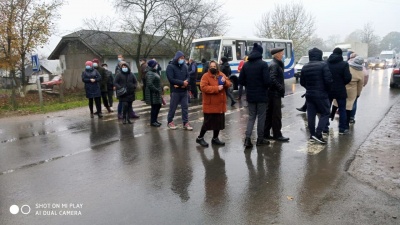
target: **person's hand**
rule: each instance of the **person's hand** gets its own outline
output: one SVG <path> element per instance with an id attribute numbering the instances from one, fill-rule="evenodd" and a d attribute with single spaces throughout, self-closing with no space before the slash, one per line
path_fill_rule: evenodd
<path id="1" fill-rule="evenodd" d="M 114 92 L 116 89 L 116 87 L 114 85 L 113 88 Z"/>
<path id="2" fill-rule="evenodd" d="M 91 78 L 90 80 L 91 82 L 95 82 L 95 79 Z"/>
<path id="3" fill-rule="evenodd" d="M 184 85 L 182 86 L 186 87 L 188 85 L 188 81 L 186 79 L 184 82 Z"/>
<path id="4" fill-rule="evenodd" d="M 219 91 L 223 89 L 223 85 L 218 85 L 218 89 Z"/>
<path id="5" fill-rule="evenodd" d="M 175 89 L 176 88 L 180 87 L 178 85 L 174 85 Z"/>

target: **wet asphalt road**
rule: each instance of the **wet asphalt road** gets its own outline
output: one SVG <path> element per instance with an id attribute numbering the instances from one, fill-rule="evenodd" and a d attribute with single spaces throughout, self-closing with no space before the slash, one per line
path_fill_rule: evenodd
<path id="1" fill-rule="evenodd" d="M 338 117 L 332 122 L 327 146 L 308 142 L 305 114 L 295 110 L 305 102 L 300 96 L 306 91 L 292 79 L 286 81 L 287 96 L 283 100 L 283 134 L 291 139 L 288 143 L 272 142 L 269 146 L 255 147 L 250 151 L 244 151 L 243 138 L 248 117 L 245 100 L 229 109 L 226 115 L 226 129 L 220 133 L 220 139 L 226 142 L 226 146 L 203 148 L 196 144 L 195 140 L 202 124 L 201 104 L 194 101 L 190 107 L 190 121 L 195 130 L 189 131 L 178 129 L 173 131 L 166 128 L 166 116 L 168 107 L 163 107 L 160 112 L 162 128 L 149 127 L 149 107 L 136 101 L 134 108 L 142 116 L 131 125 L 123 125 L 115 118 L 117 114 L 106 115 L 104 119 L 90 119 L 87 108 L 46 115 L 0 119 L 0 224 L 399 224 L 400 201 L 372 188 L 348 175 L 346 170 L 356 151 L 386 114 L 390 107 L 399 100 L 400 90 L 388 88 L 389 70 L 370 71 L 370 81 L 361 94 L 355 124 L 351 129 L 351 135 L 338 136 Z M 23 206 L 22 211 L 15 215 L 9 212 L 12 205 Z M 174 122 L 182 127 L 179 109 Z M 211 142 L 212 132 L 207 132 L 205 140 Z M 257 137 L 254 130 L 253 141 Z"/>

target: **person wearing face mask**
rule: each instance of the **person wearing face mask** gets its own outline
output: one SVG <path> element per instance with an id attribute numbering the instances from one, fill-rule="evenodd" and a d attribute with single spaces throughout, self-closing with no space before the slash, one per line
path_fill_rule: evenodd
<path id="1" fill-rule="evenodd" d="M 232 84 L 226 75 L 219 71 L 217 63 L 218 62 L 212 61 L 209 64 L 209 70 L 202 78 L 200 84 L 202 92 L 202 102 L 204 117 L 203 124 L 199 135 L 195 141 L 204 147 L 208 147 L 209 144 L 204 140 L 204 136 L 207 130 L 213 130 L 213 137 L 211 143 L 215 145 L 220 145 L 222 146 L 226 144 L 218 139 L 219 131 L 225 129 L 225 112 L 227 111 L 226 102 L 227 104 L 226 91 L 230 86 Z"/>
<path id="2" fill-rule="evenodd" d="M 82 73 L 81 77 L 85 87 L 86 97 L 87 97 L 89 101 L 90 117 L 92 118 L 94 117 L 93 108 L 93 102 L 95 102 L 98 117 L 101 118 L 103 117 L 101 111 L 101 92 L 99 84 L 100 80 L 101 82 L 101 77 L 97 70 L 93 69 L 93 64 L 90 60 L 85 63 L 85 69 Z"/>
<path id="3" fill-rule="evenodd" d="M 161 86 L 161 82 L 160 75 L 156 73 L 158 64 L 156 60 L 152 60 L 147 61 L 148 69 L 146 76 L 146 81 L 147 83 L 145 93 L 145 100 L 146 104 L 151 105 L 151 110 L 150 125 L 154 127 L 159 127 L 162 125 L 161 124 L 157 119 L 160 109 L 161 108 L 163 91 Z"/>
<path id="4" fill-rule="evenodd" d="M 122 88 L 126 88 L 126 93 L 121 96 L 118 97 L 119 101 L 122 106 L 123 122 L 123 124 L 127 124 L 127 123 L 131 124 L 129 112 L 133 111 L 132 106 L 132 104 L 135 99 L 135 92 L 138 83 L 136 78 L 131 71 L 127 63 L 122 63 L 121 68 L 121 72 L 117 74 L 116 79 L 115 77 L 114 86 L 115 86 L 117 91 Z"/>
<path id="5" fill-rule="evenodd" d="M 92 60 L 93 64 L 93 68 L 97 70 L 99 73 L 101 77 L 100 87 L 102 100 L 103 100 L 103 104 L 106 109 L 107 109 L 108 113 L 111 113 L 112 111 L 110 108 L 108 98 L 108 88 L 107 90 L 108 77 L 106 71 L 103 67 L 100 66 L 100 61 L 96 58 Z"/>
<path id="6" fill-rule="evenodd" d="M 167 119 L 167 124 L 168 128 L 173 130 L 177 129 L 173 121 L 174 116 L 177 108 L 179 104 L 181 105 L 182 113 L 183 129 L 188 130 L 193 130 L 189 123 L 188 118 L 188 95 L 187 86 L 188 88 L 189 75 L 187 67 L 185 63 L 185 59 L 184 54 L 179 50 L 175 55 L 172 61 L 168 66 L 166 70 L 167 77 L 169 81 L 171 94 L 170 99 L 170 106 Z"/>
<path id="7" fill-rule="evenodd" d="M 284 56 L 284 48 L 275 48 L 271 50 L 271 54 L 273 58 L 269 66 L 269 72 L 271 80 L 271 85 L 268 92 L 268 101 L 266 117 L 264 135 L 265 139 L 272 139 L 284 142 L 289 141 L 289 138 L 283 136 L 281 132 L 282 124 L 282 110 L 281 112 L 282 104 L 282 99 L 285 93 L 284 74 L 284 65 L 282 60 Z M 270 136 L 271 129 L 272 127 L 273 137 Z"/>
<path id="8" fill-rule="evenodd" d="M 263 48 L 255 42 L 253 48 L 251 52 L 248 57 L 248 61 L 243 66 L 240 72 L 239 79 L 239 84 L 245 86 L 246 90 L 246 97 L 248 104 L 248 112 L 249 114 L 246 131 L 245 136 L 246 134 L 244 145 L 247 149 L 253 147 L 253 144 L 251 142 L 251 137 L 254 125 L 257 118 L 257 140 L 256 145 L 266 145 L 270 142 L 264 139 L 264 132 L 265 118 L 268 98 L 267 95 L 268 88 L 270 84 L 270 78 L 269 74 L 268 65 L 265 61 L 262 60 L 263 55 Z"/>

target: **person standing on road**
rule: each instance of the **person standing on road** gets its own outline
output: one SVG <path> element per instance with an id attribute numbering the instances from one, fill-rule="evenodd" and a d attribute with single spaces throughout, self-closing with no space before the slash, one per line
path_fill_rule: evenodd
<path id="1" fill-rule="evenodd" d="M 95 103 L 98 117 L 102 119 L 101 104 L 101 92 L 99 82 L 100 84 L 101 78 L 101 77 L 97 70 L 96 71 L 93 67 L 93 62 L 89 61 L 88 60 L 85 64 L 85 69 L 82 73 L 81 78 L 82 76 L 82 80 L 85 84 L 85 88 L 86 96 L 87 97 L 89 101 L 90 117 L 92 118 L 94 117 L 93 108 L 93 100 Z"/>
<path id="2" fill-rule="evenodd" d="M 148 67 L 148 70 L 146 76 L 146 81 L 145 100 L 146 104 L 152 105 L 151 106 L 151 110 L 150 125 L 154 127 L 160 127 L 161 123 L 157 120 L 158 115 L 161 108 L 163 91 L 161 85 L 161 79 L 159 74 L 157 74 L 157 65 L 158 65 L 157 61 L 153 60 L 149 60 L 147 63 Z"/>
<path id="3" fill-rule="evenodd" d="M 116 77 L 117 73 L 121 72 L 121 65 L 120 65 L 123 60 L 124 62 L 124 58 L 122 54 L 119 54 L 118 57 L 118 62 L 116 66 L 114 75 L 115 75 Z"/>
<path id="4" fill-rule="evenodd" d="M 132 106 L 132 104 L 135 99 L 135 92 L 138 83 L 136 78 L 131 71 L 127 63 L 123 62 L 121 65 L 121 72 L 117 74 L 117 75 L 114 82 L 114 86 L 115 86 L 117 91 L 122 88 L 126 88 L 126 92 L 125 94 L 118 97 L 120 103 L 123 107 L 122 111 L 123 117 L 123 124 L 129 123 L 129 124 L 133 123 L 130 120 L 129 112 L 133 111 Z"/>
<path id="5" fill-rule="evenodd" d="M 173 130 L 177 129 L 173 121 L 175 114 L 177 108 L 179 104 L 181 105 L 182 113 L 183 129 L 188 130 L 193 130 L 189 123 L 188 118 L 188 93 L 187 89 L 188 85 L 189 75 L 187 67 L 185 63 L 185 59 L 184 55 L 181 51 L 177 51 L 171 63 L 167 67 L 166 71 L 167 77 L 170 83 L 170 89 L 171 93 L 170 98 L 170 106 L 168 114 L 167 123 L 168 128 Z"/>
<path id="6" fill-rule="evenodd" d="M 332 75 L 333 82 L 332 87 L 329 93 L 329 101 L 330 103 L 329 108 L 331 108 L 332 102 L 335 98 L 338 105 L 339 111 L 339 134 L 343 135 L 344 134 L 348 134 L 349 128 L 346 124 L 347 119 L 346 108 L 346 99 L 347 97 L 346 86 L 351 80 L 351 74 L 349 68 L 349 64 L 345 61 L 343 61 L 342 50 L 339 48 L 335 48 L 332 53 L 329 57 L 327 61 L 330 71 Z M 337 107 L 333 106 L 330 116 L 330 119 L 333 120 L 336 112 Z M 324 133 L 329 133 L 329 120 L 327 125 L 324 129 Z"/>
<path id="7" fill-rule="evenodd" d="M 198 98 L 197 86 L 196 85 L 198 72 L 197 71 L 197 64 L 193 59 L 189 59 L 189 69 L 188 67 L 190 82 L 189 81 L 190 86 L 190 90 L 192 94 L 194 100 Z"/>
<path id="8" fill-rule="evenodd" d="M 220 66 L 220 71 L 225 74 L 229 79 L 231 75 L 231 70 L 230 66 L 228 62 L 228 58 L 225 56 L 224 55 L 221 59 L 222 62 Z M 229 89 L 225 89 L 227 97 L 229 97 L 231 100 L 231 106 L 234 106 L 236 103 L 232 94 Z"/>
<path id="9" fill-rule="evenodd" d="M 283 141 L 281 142 L 289 141 L 289 138 L 283 136 L 281 131 L 282 127 L 282 99 L 285 93 L 284 74 L 284 64 L 282 60 L 284 55 L 284 48 L 275 48 L 271 50 L 271 54 L 273 58 L 269 66 L 269 73 L 271 81 L 271 85 L 268 92 L 268 101 L 266 117 L 264 134 L 264 138 L 269 139 L 273 139 L 277 141 Z M 273 136 L 271 138 L 270 133 L 272 127 Z"/>
<path id="10" fill-rule="evenodd" d="M 219 132 L 225 128 L 225 116 L 227 99 L 226 98 L 226 90 L 230 87 L 231 83 L 225 74 L 219 71 L 218 66 L 216 61 L 211 61 L 209 65 L 209 72 L 204 75 L 201 80 L 200 84 L 202 92 L 202 104 L 203 108 L 204 118 L 203 124 L 199 135 L 195 141 L 204 147 L 208 147 L 209 144 L 204 140 L 204 136 L 207 130 L 213 130 L 213 137 L 211 143 L 215 145 L 224 145 L 226 144 L 218 139 Z"/>
<path id="11" fill-rule="evenodd" d="M 329 100 L 329 91 L 333 82 L 332 75 L 327 64 L 322 60 L 322 51 L 317 48 L 312 48 L 314 49 L 309 50 L 309 63 L 303 66 L 300 79 L 300 83 L 306 90 L 307 116 L 308 123 L 308 127 L 310 134 L 310 140 L 316 141 L 324 145 L 327 142 L 323 139 L 322 132 L 325 127 L 326 127 L 329 120 L 330 105 Z M 315 123 L 317 112 L 320 116 L 318 124 L 317 129 L 315 129 Z"/>
<path id="12" fill-rule="evenodd" d="M 107 92 L 108 102 L 111 112 L 113 112 L 114 111 L 112 107 L 113 105 L 114 87 L 114 78 L 111 71 L 108 70 L 108 66 L 105 62 L 104 64 L 103 62 L 102 67 L 105 69 L 108 80 L 107 78 Z"/>
<path id="13" fill-rule="evenodd" d="M 247 149 L 253 146 L 251 142 L 251 137 L 255 122 L 256 118 L 258 120 L 257 125 L 257 140 L 256 145 L 262 145 L 269 144 L 270 141 L 264 140 L 264 129 L 268 98 L 267 94 L 270 83 L 270 79 L 268 65 L 262 58 L 263 48 L 254 42 L 253 49 L 248 58 L 248 62 L 244 64 L 239 76 L 239 84 L 240 84 L 246 87 L 246 96 L 248 104 L 248 108 L 249 116 L 245 136 L 246 134 L 244 145 Z"/>
<path id="14" fill-rule="evenodd" d="M 142 87 L 143 97 L 142 101 L 145 101 L 145 95 L 146 83 L 146 79 L 147 67 L 146 58 L 145 60 L 144 58 L 139 61 L 140 65 L 140 74 L 139 72 L 140 78 L 138 79 L 142 81 Z"/>
<path id="15" fill-rule="evenodd" d="M 242 70 L 243 66 L 248 60 L 248 56 L 245 56 L 243 60 L 241 61 L 240 62 L 238 66 L 238 69 L 239 75 L 241 70 Z M 243 90 L 244 86 L 240 84 L 239 83 L 238 87 L 239 85 L 238 90 L 239 88 L 238 93 L 238 98 L 237 96 L 236 100 L 241 100 L 241 98 L 243 94 Z"/>
<path id="16" fill-rule="evenodd" d="M 113 111 L 110 108 L 108 98 L 108 90 L 107 86 L 108 82 L 108 76 L 105 69 L 104 68 L 100 66 L 100 61 L 96 58 L 92 60 L 94 69 L 96 69 L 99 73 L 101 77 L 100 87 L 101 91 L 101 95 L 103 103 L 109 114 L 110 113 Z"/>

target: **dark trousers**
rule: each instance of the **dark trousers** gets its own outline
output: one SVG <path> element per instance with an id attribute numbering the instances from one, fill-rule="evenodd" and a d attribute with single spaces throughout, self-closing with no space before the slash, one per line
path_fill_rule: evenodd
<path id="1" fill-rule="evenodd" d="M 102 102 L 103 100 L 103 105 L 107 108 L 109 108 L 108 93 L 109 92 L 101 92 Z"/>
<path id="2" fill-rule="evenodd" d="M 232 104 L 234 101 L 235 103 L 233 95 L 230 91 L 229 88 L 224 90 L 226 90 L 226 96 L 231 99 Z"/>
<path id="3" fill-rule="evenodd" d="M 196 78 L 190 78 L 190 90 L 193 96 L 193 98 L 197 99 L 198 97 L 198 92 L 196 84 Z"/>
<path id="4" fill-rule="evenodd" d="M 161 105 L 162 104 L 152 104 L 151 107 L 151 116 L 150 123 L 154 123 L 157 122 L 157 118 L 160 111 Z"/>
<path id="5" fill-rule="evenodd" d="M 89 100 L 89 105 L 90 113 L 93 114 L 93 100 L 95 103 L 97 112 L 100 113 L 101 113 L 101 99 L 100 97 L 96 97 L 94 98 L 88 98 Z"/>
<path id="6" fill-rule="evenodd" d="M 108 90 L 107 94 L 108 98 L 108 102 L 110 107 L 114 106 L 113 105 L 113 100 L 114 90 Z"/>
<path id="7" fill-rule="evenodd" d="M 143 87 L 142 86 L 143 98 L 141 99 L 145 100 L 145 90 L 147 85 L 146 84 L 146 79 L 142 79 L 142 83 Z"/>
<path id="8" fill-rule="evenodd" d="M 123 117 L 123 102 L 119 102 L 117 107 L 118 117 L 120 119 L 124 118 Z M 133 108 L 131 104 L 131 111 L 129 111 L 129 115 L 133 116 L 134 114 L 135 116 L 135 111 L 134 113 Z"/>
<path id="9" fill-rule="evenodd" d="M 346 100 L 345 98 L 343 99 L 336 99 L 337 105 L 338 103 L 339 115 L 339 131 L 343 131 L 347 129 L 349 129 L 347 114 L 346 109 Z M 333 99 L 329 99 L 329 108 L 331 108 L 332 103 Z M 330 126 L 329 119 L 326 127 L 325 130 L 329 130 L 329 124 Z M 335 107 L 333 105 L 332 109 L 332 113 L 336 113 Z"/>
<path id="10" fill-rule="evenodd" d="M 125 102 L 120 102 L 123 107 L 122 112 L 123 112 L 123 116 L 124 120 L 126 118 L 130 118 L 130 116 L 128 112 L 130 112 L 134 109 L 132 109 L 132 105 L 133 101 L 129 101 Z"/>
<path id="11" fill-rule="evenodd" d="M 277 138 L 282 136 L 281 130 L 282 126 L 282 114 L 281 109 L 282 105 L 282 101 L 281 97 L 271 96 L 269 96 L 268 99 L 267 111 L 266 116 L 265 126 L 264 135 L 265 137 L 270 136 L 270 131 L 272 127 L 272 129 L 274 138 Z"/>
<path id="12" fill-rule="evenodd" d="M 311 136 L 314 136 L 321 137 L 323 129 L 326 127 L 329 121 L 330 110 L 330 106 L 329 99 L 327 98 L 320 98 L 306 97 L 307 107 L 307 113 L 308 125 L 309 131 Z M 319 112 L 320 116 L 317 128 L 315 130 L 316 116 Z"/>

